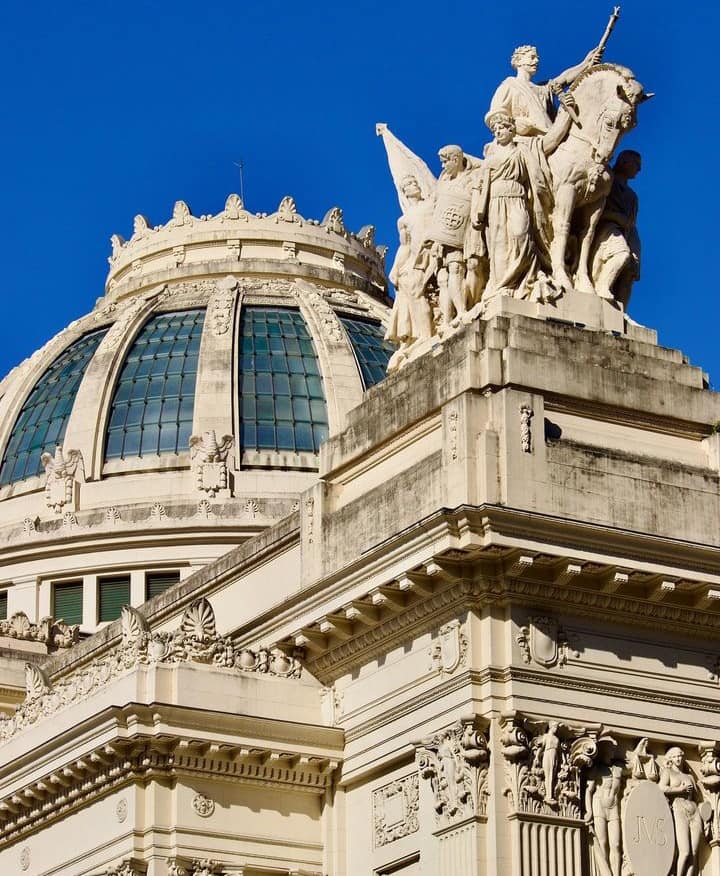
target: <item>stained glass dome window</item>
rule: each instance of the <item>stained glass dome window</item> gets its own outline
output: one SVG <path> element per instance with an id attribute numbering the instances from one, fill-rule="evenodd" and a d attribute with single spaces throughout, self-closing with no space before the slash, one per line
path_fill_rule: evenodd
<path id="1" fill-rule="evenodd" d="M 0 486 L 42 473 L 41 454 L 46 451 L 53 452 L 55 446 L 62 443 L 78 389 L 90 361 L 107 330 L 102 329 L 83 336 L 61 353 L 39 379 L 23 406 L 15 423 L 5 451 L 0 472 Z"/>
<path id="2" fill-rule="evenodd" d="M 243 450 L 267 450 L 317 453 L 321 442 L 328 437 L 328 419 L 326 401 L 315 348 L 307 327 L 299 311 L 277 307 L 247 306 L 241 312 L 240 365 L 241 445 Z"/>
<path id="3" fill-rule="evenodd" d="M 346 330 L 358 363 L 361 373 L 364 387 L 367 389 L 376 384 L 386 376 L 388 362 L 395 351 L 395 347 L 384 339 L 384 330 L 381 324 L 376 322 L 343 315 L 340 315 L 340 320 Z"/>
<path id="4" fill-rule="evenodd" d="M 160 314 L 148 320 L 129 351 L 117 384 L 112 402 L 106 449 L 106 459 L 134 457 L 187 451 L 192 425 L 199 352 L 205 309 L 196 309 Z"/>

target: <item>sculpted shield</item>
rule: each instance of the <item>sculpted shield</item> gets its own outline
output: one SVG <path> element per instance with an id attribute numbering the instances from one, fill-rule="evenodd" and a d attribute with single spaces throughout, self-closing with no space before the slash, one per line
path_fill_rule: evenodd
<path id="1" fill-rule="evenodd" d="M 641 781 L 634 787 L 629 796 L 625 810 L 623 824 L 624 847 L 629 859 L 635 876 L 668 876 L 673 863 L 675 848 L 673 817 L 668 803 L 663 793 L 655 783 L 648 781 Z"/>
<path id="2" fill-rule="evenodd" d="M 470 214 L 470 196 L 461 191 L 445 189 L 438 189 L 436 205 L 433 211 L 431 228 L 428 236 L 432 240 L 458 249 L 462 249 Z"/>
<path id="3" fill-rule="evenodd" d="M 534 618 L 531 623 L 530 636 L 530 647 L 533 658 L 540 664 L 547 667 L 552 666 L 558 661 L 558 622 L 550 618 Z"/>

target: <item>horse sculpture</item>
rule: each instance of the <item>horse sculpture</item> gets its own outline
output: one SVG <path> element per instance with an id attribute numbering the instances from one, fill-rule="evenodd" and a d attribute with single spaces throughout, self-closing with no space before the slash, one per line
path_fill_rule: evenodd
<path id="1" fill-rule="evenodd" d="M 595 230 L 612 183 L 609 161 L 621 137 L 636 125 L 636 106 L 653 95 L 647 94 L 629 69 L 613 64 L 598 64 L 581 73 L 570 88 L 576 107 L 573 123 L 566 138 L 548 159 L 553 179 L 554 203 L 552 219 L 553 238 L 550 251 L 554 284 L 560 289 L 595 293 L 589 269 L 589 256 Z M 568 253 L 571 230 L 576 234 L 579 243 L 574 282 L 569 276 Z"/>

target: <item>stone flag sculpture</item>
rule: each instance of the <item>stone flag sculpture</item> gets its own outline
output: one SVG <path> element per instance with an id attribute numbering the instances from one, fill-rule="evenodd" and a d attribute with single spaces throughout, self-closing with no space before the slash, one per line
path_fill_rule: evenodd
<path id="1" fill-rule="evenodd" d="M 505 79 L 494 93 L 485 120 L 493 136 L 478 159 L 452 143 L 438 150 L 441 171 L 436 179 L 425 162 L 380 123 L 376 130 L 383 140 L 402 213 L 398 223 L 400 246 L 389 275 L 397 293 L 387 337 L 400 345 L 387 370 L 395 370 L 465 324 L 484 315 L 493 301 L 506 298 L 554 308 L 563 300 L 566 311 L 577 293 L 596 295 L 624 314 L 633 282 L 639 275 L 639 241 L 636 230 L 637 198 L 628 183 L 640 170 L 640 155 L 633 151 L 621 152 L 613 168 L 610 163 L 621 138 L 636 125 L 636 108 L 650 96 L 628 68 L 601 60 L 619 11 L 616 7 L 600 42 L 582 61 L 541 86 L 532 81 L 539 64 L 537 49 L 521 45 L 511 56 L 516 75 Z"/>

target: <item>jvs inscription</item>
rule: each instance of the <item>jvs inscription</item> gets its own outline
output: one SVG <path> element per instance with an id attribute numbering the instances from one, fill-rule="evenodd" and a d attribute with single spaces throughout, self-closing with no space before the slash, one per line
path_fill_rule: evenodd
<path id="1" fill-rule="evenodd" d="M 655 783 L 648 781 L 641 781 L 630 793 L 625 810 L 624 819 L 624 828 L 625 850 L 636 876 L 668 876 L 673 863 L 675 844 L 673 818 L 666 797 Z"/>

